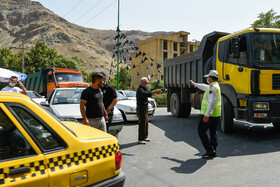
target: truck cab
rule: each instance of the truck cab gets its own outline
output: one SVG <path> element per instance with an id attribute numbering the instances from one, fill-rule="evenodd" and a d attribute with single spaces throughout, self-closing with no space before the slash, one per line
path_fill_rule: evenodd
<path id="1" fill-rule="evenodd" d="M 84 83 L 82 73 L 77 70 L 68 69 L 58 68 L 53 68 L 48 72 L 47 89 L 47 95 L 49 95 L 54 88 L 58 88 L 77 87 L 88 87 L 89 85 L 88 83 Z"/>
<path id="2" fill-rule="evenodd" d="M 219 83 L 224 93 L 223 101 L 227 105 L 223 104 L 224 111 L 222 118 L 222 126 L 225 131 L 231 131 L 233 125 L 231 118 L 235 118 L 241 120 L 245 120 L 254 123 L 273 123 L 274 127 L 279 128 L 280 122 L 280 112 L 277 112 L 277 106 L 280 102 L 280 53 L 279 49 L 280 45 L 280 29 L 266 29 L 250 28 L 221 38 L 218 42 L 216 68 L 220 75 Z"/>
<path id="3" fill-rule="evenodd" d="M 36 92 L 43 96 L 47 97 L 51 92 L 54 88 L 78 87 L 88 87 L 89 85 L 90 84 L 84 82 L 83 80 L 83 76 L 81 72 L 77 70 L 61 68 L 56 68 L 42 67 L 39 72 L 31 74 L 28 74 L 26 80 L 22 82 L 25 86 L 27 90 L 31 90 Z"/>

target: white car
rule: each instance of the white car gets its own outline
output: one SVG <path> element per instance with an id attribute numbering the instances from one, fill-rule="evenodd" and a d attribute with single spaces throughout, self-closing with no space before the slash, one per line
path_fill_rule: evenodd
<path id="1" fill-rule="evenodd" d="M 118 90 L 118 92 L 122 94 L 127 97 L 127 98 L 132 100 L 136 100 L 136 91 L 130 90 Z M 152 98 L 148 97 L 148 102 L 152 105 L 155 110 L 157 106 L 156 104 L 156 101 Z"/>
<path id="2" fill-rule="evenodd" d="M 38 104 L 39 104 L 43 101 L 47 101 L 46 100 L 45 96 L 42 96 L 36 92 L 35 91 L 27 90 L 27 96 L 29 96 L 32 100 Z"/>
<path id="3" fill-rule="evenodd" d="M 48 111 L 55 115 L 56 117 L 62 121 L 75 121 L 81 123 L 83 123 L 83 119 L 81 115 L 80 108 L 80 99 L 82 91 L 86 88 L 55 88 L 49 95 L 46 102 L 41 102 L 41 105 L 45 107 Z M 109 133 L 115 135 L 116 137 L 121 130 L 122 129 L 124 120 L 123 119 L 122 114 L 115 106 L 114 111 L 114 113 L 111 125 L 109 128 Z"/>
<path id="4" fill-rule="evenodd" d="M 116 105 L 114 106 L 116 107 L 120 110 L 123 116 L 123 119 L 126 121 L 138 121 L 138 118 L 136 113 L 136 109 L 137 103 L 136 105 L 136 100 L 130 99 L 129 98 L 123 95 L 119 92 L 117 90 L 118 101 Z M 155 109 L 149 102 L 148 107 L 148 111 L 149 119 L 152 119 L 153 116 L 155 111 Z"/>

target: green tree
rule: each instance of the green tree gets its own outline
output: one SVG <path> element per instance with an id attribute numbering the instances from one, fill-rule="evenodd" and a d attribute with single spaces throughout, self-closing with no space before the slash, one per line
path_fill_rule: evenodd
<path id="1" fill-rule="evenodd" d="M 30 51 L 26 53 L 25 58 L 25 73 L 29 74 L 30 73 L 34 73 L 39 71 L 41 67 L 53 67 L 60 68 L 77 69 L 81 71 L 86 77 L 87 75 L 86 66 L 84 61 L 76 56 L 72 57 L 66 57 L 62 55 L 58 55 L 57 51 L 55 49 L 48 47 L 44 41 L 37 41 L 35 45 L 35 46 L 32 47 Z"/>
<path id="2" fill-rule="evenodd" d="M 130 89 L 131 85 L 131 70 L 127 67 L 120 67 L 119 78 L 119 89 L 124 90 Z M 117 75 L 114 76 L 116 77 L 112 79 L 108 82 L 114 87 L 117 88 Z"/>
<path id="3" fill-rule="evenodd" d="M 16 71 L 20 71 L 21 69 L 21 63 L 22 63 L 19 59 L 18 55 L 13 53 L 10 49 L 6 48 L 2 48 L 1 50 L 0 48 L 0 67 L 3 68 L 10 69 Z"/>
<path id="4" fill-rule="evenodd" d="M 258 16 L 258 20 L 257 20 L 251 25 L 252 27 L 265 28 L 280 28 L 280 16 L 276 14 L 278 13 L 276 12 L 272 9 L 270 10 L 266 13 L 260 13 Z"/>
<path id="5" fill-rule="evenodd" d="M 150 81 L 150 89 L 148 89 L 152 91 L 153 90 L 159 89 L 163 89 L 163 81 L 153 80 L 154 81 Z"/>
<path id="6" fill-rule="evenodd" d="M 55 67 L 56 63 L 55 62 L 58 55 L 56 50 L 48 47 L 44 41 L 37 41 L 34 47 L 32 47 L 30 51 L 26 53 L 25 64 L 25 73 L 29 74 L 30 73 L 34 73 L 39 71 L 41 67 Z"/>

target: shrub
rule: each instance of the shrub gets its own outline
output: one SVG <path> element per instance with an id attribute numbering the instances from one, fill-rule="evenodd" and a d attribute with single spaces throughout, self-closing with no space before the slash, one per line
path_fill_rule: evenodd
<path id="1" fill-rule="evenodd" d="M 161 93 L 163 94 L 153 95 L 152 98 L 154 98 L 158 106 L 159 105 L 167 105 L 167 93 Z"/>

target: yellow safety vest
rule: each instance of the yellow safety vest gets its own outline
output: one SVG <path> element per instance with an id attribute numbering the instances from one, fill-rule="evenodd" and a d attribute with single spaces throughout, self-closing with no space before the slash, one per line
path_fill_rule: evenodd
<path id="1" fill-rule="evenodd" d="M 213 114 L 209 115 L 213 117 L 217 117 L 221 116 L 221 94 L 220 87 L 218 83 L 219 82 L 213 82 L 215 83 L 211 84 L 205 92 L 203 98 L 201 108 L 201 114 L 204 115 L 205 115 L 206 112 L 208 107 L 209 101 L 208 102 L 210 87 L 214 86 L 213 87 L 217 90 L 217 100 L 215 104 L 214 111 L 213 109 Z"/>

